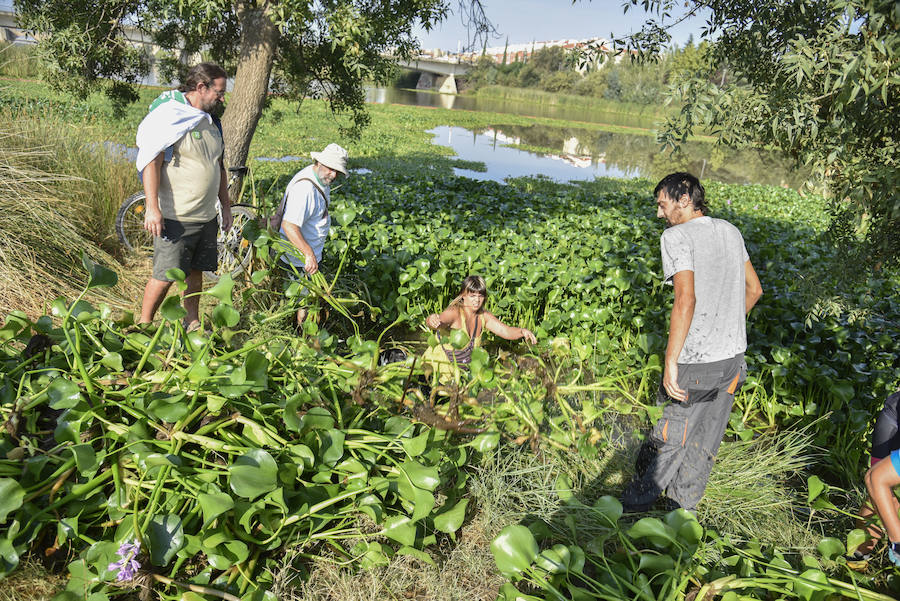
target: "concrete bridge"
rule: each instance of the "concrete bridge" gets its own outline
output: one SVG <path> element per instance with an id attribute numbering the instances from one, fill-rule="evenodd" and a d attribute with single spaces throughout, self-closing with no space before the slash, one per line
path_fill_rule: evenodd
<path id="1" fill-rule="evenodd" d="M 455 76 L 466 74 L 472 66 L 466 63 L 462 63 L 455 59 L 443 58 L 420 57 L 407 61 L 398 59 L 397 64 L 402 68 L 421 73 L 416 88 L 421 89 L 436 89 L 442 93 L 457 94 L 457 89 Z"/>

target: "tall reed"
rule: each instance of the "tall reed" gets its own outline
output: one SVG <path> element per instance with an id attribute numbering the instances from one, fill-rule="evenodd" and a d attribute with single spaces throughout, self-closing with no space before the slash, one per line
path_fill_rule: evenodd
<path id="1" fill-rule="evenodd" d="M 48 302 L 59 295 L 74 296 L 81 288 L 84 275 L 80 265 L 82 251 L 120 273 L 120 284 L 113 290 L 96 293 L 93 300 L 105 302 L 117 308 L 132 308 L 140 293 L 139 282 L 112 255 L 116 250 L 113 223 L 118 204 L 133 184 L 133 167 L 110 157 L 101 146 L 91 146 L 84 134 L 55 120 L 20 114 L 2 113 L 0 117 L 0 313 L 21 309 L 31 315 L 40 314 Z"/>

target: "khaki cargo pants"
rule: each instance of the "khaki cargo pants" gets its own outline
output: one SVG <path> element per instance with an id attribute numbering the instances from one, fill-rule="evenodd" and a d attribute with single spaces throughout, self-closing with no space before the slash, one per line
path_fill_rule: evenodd
<path id="1" fill-rule="evenodd" d="M 702 497 L 730 416 L 734 395 L 745 381 L 747 369 L 743 353 L 729 359 L 703 364 L 678 364 L 678 385 L 689 394 L 684 403 L 671 399 L 660 384 L 656 404 L 664 406 L 663 415 L 651 430 L 649 442 L 644 444 L 638 458 L 635 475 L 623 494 L 622 501 L 625 506 L 634 510 L 648 509 L 662 492 L 686 510 L 694 511 Z"/>

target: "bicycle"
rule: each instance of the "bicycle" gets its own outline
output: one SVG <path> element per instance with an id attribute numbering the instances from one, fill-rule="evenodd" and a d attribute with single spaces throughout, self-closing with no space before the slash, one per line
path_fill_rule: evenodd
<path id="1" fill-rule="evenodd" d="M 205 276 L 214 281 L 218 280 L 224 273 L 230 273 L 233 278 L 247 268 L 251 260 L 253 248 L 249 241 L 243 238 L 242 234 L 244 227 L 248 222 L 257 218 L 256 212 L 251 205 L 237 203 L 230 206 L 233 220 L 232 227 L 226 232 L 218 230 L 217 243 L 219 259 L 217 271 L 204 271 Z M 151 256 L 153 251 L 153 237 L 144 228 L 144 218 L 146 194 L 142 191 L 130 196 L 123 201 L 116 216 L 115 227 L 119 240 L 128 250 L 143 256 Z M 245 166 L 227 168 L 230 174 L 228 186 L 229 190 L 237 179 L 246 175 L 250 168 Z M 217 213 L 220 219 L 219 206 L 217 202 Z"/>

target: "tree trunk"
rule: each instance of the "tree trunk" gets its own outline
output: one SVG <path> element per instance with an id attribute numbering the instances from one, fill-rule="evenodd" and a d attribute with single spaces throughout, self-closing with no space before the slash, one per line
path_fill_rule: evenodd
<path id="1" fill-rule="evenodd" d="M 270 1 L 259 2 L 257 7 L 250 1 L 238 1 L 235 5 L 235 10 L 241 25 L 240 53 L 234 78 L 234 84 L 223 119 L 226 167 L 240 166 L 246 163 L 251 142 L 265 103 L 279 32 L 269 15 L 271 8 Z M 232 201 L 236 201 L 241 182 L 237 180 L 231 190 Z"/>

